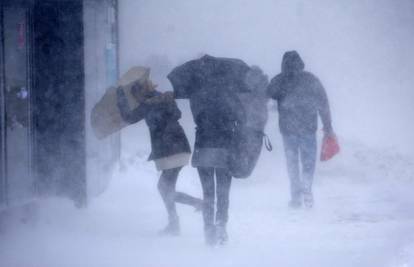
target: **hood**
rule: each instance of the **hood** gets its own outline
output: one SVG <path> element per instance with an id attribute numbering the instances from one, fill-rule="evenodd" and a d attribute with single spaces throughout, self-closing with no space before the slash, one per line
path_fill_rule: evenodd
<path id="1" fill-rule="evenodd" d="M 299 55 L 297 51 L 289 51 L 284 54 L 282 62 L 282 66 L 281 68 L 283 73 L 296 72 L 303 71 L 305 66 L 303 61 Z"/>
<path id="2" fill-rule="evenodd" d="M 249 71 L 246 73 L 245 82 L 252 93 L 259 94 L 265 94 L 266 89 L 268 85 L 268 76 L 265 74 L 263 72 L 258 66 L 251 66 Z"/>

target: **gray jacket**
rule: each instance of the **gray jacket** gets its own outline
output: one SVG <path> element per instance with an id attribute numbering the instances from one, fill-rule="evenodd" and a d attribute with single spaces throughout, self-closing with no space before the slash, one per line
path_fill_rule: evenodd
<path id="1" fill-rule="evenodd" d="M 314 134 L 318 127 L 318 113 L 323 124 L 324 133 L 332 133 L 331 117 L 328 99 L 324 88 L 318 78 L 310 72 L 304 71 L 304 64 L 297 51 L 290 51 L 285 53 L 282 62 L 282 72 L 273 78 L 270 83 L 267 90 L 267 95 L 278 102 L 279 120 L 279 125 L 281 133 L 285 135 L 301 135 Z"/>

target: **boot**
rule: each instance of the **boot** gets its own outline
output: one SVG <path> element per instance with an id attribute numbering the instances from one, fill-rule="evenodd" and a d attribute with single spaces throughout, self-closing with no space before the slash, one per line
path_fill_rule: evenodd
<path id="1" fill-rule="evenodd" d="M 159 231 L 159 235 L 164 236 L 176 236 L 180 235 L 180 226 L 178 217 L 175 218 L 171 219 L 170 218 L 168 225 L 163 229 Z"/>
<path id="2" fill-rule="evenodd" d="M 216 226 L 216 235 L 217 243 L 221 245 L 225 245 L 227 243 L 228 239 L 228 235 L 226 229 L 226 225 L 224 224 L 220 224 Z"/>
<path id="3" fill-rule="evenodd" d="M 208 246 L 215 246 L 217 242 L 216 233 L 216 227 L 213 225 L 209 225 L 204 227 L 205 241 Z"/>
<path id="4" fill-rule="evenodd" d="M 293 190 L 295 191 L 291 191 L 291 199 L 288 204 L 289 208 L 294 209 L 300 209 L 302 205 L 302 197 L 303 199 L 302 192 L 299 190 Z"/>
<path id="5" fill-rule="evenodd" d="M 300 209 L 302 205 L 302 200 L 301 202 L 300 198 L 293 198 L 295 199 L 291 199 L 288 204 L 289 208 L 294 209 Z"/>
<path id="6" fill-rule="evenodd" d="M 313 207 L 314 203 L 313 195 L 312 192 L 306 192 L 308 193 L 304 193 L 304 204 L 305 208 L 310 209 Z"/>

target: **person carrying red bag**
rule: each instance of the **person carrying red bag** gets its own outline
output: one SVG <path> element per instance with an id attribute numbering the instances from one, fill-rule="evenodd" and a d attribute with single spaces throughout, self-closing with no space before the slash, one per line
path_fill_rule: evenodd
<path id="1" fill-rule="evenodd" d="M 274 77 L 271 81 L 267 89 L 267 93 L 269 97 L 277 101 L 278 105 L 279 119 L 279 126 L 283 139 L 287 164 L 288 175 L 290 179 L 290 183 L 291 199 L 288 205 L 292 208 L 299 208 L 303 205 L 308 208 L 313 207 L 314 201 L 312 190 L 312 186 L 316 162 L 317 146 L 316 133 L 318 126 L 318 113 L 320 117 L 323 125 L 324 137 L 321 160 L 327 160 L 339 152 L 339 147 L 332 127 L 330 110 L 327 95 L 325 90 L 318 78 L 313 74 L 304 70 L 304 62 L 296 51 L 289 51 L 284 54 L 282 61 L 282 72 Z M 301 164 L 301 171 L 299 166 Z"/>

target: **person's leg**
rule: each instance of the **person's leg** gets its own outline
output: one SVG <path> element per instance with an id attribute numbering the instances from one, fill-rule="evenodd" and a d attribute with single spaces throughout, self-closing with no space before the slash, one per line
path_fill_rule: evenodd
<path id="1" fill-rule="evenodd" d="M 299 154 L 298 141 L 296 136 L 283 135 L 283 140 L 285 152 L 287 167 L 288 175 L 290 180 L 290 184 L 291 200 L 289 204 L 292 208 L 300 207 L 302 202 L 301 198 L 302 196 L 302 191 L 299 170 Z"/>
<path id="2" fill-rule="evenodd" d="M 206 167 L 198 167 L 198 171 L 203 192 L 203 211 L 204 227 L 206 242 L 209 245 L 214 245 L 216 241 L 215 235 L 214 214 L 215 192 L 214 172 L 214 168 Z"/>
<path id="3" fill-rule="evenodd" d="M 201 211 L 203 208 L 203 200 L 199 198 L 194 197 L 186 193 L 176 191 L 175 194 L 175 202 L 182 204 L 193 206 L 196 210 L 197 211 Z"/>
<path id="4" fill-rule="evenodd" d="M 300 155 L 302 166 L 302 186 L 305 206 L 309 207 L 313 207 L 313 200 L 312 187 L 314 174 L 315 170 L 317 149 L 316 135 L 315 134 L 311 135 L 308 135 L 301 138 L 300 143 Z"/>
<path id="5" fill-rule="evenodd" d="M 226 225 L 228 220 L 229 198 L 230 191 L 231 185 L 231 181 L 232 177 L 228 169 L 217 168 L 216 170 L 217 190 L 216 188 L 217 194 L 217 212 L 216 216 L 217 234 L 218 242 L 223 243 L 227 241 L 228 237 L 226 229 Z"/>
<path id="6" fill-rule="evenodd" d="M 179 226 L 179 221 L 176 209 L 175 200 L 175 188 L 178 176 L 179 170 L 180 172 L 181 167 L 172 169 L 164 170 L 161 175 L 158 184 L 158 189 L 162 198 L 168 214 L 169 223 L 165 229 L 160 232 L 163 234 L 170 234 L 175 235 L 179 234 L 180 229 Z"/>

